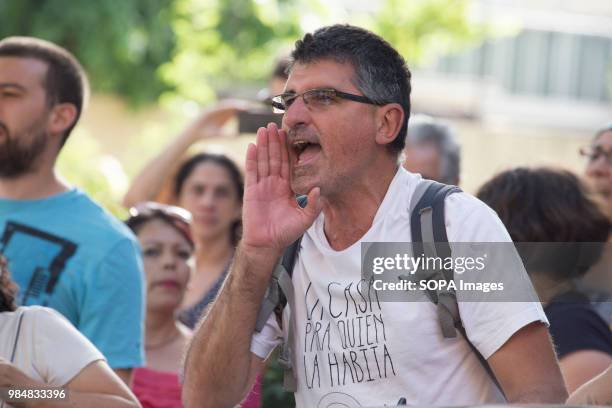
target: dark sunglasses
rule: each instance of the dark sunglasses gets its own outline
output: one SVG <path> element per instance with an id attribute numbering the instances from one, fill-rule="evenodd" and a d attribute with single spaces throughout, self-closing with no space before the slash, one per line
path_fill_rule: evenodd
<path id="1" fill-rule="evenodd" d="M 298 97 L 302 97 L 305 105 L 314 108 L 320 108 L 331 105 L 333 103 L 338 101 L 338 99 L 344 99 L 367 104 L 378 105 L 380 106 L 386 103 L 378 103 L 362 95 L 358 95 L 347 93 L 331 88 L 316 88 L 300 93 L 288 92 L 275 96 L 271 99 L 271 103 L 276 113 L 284 113 Z"/>

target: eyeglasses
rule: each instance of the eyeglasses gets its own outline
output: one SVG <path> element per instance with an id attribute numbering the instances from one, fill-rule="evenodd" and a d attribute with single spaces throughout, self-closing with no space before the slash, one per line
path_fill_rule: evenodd
<path id="1" fill-rule="evenodd" d="M 315 88 L 301 93 L 287 92 L 273 97 L 271 103 L 274 109 L 275 113 L 284 113 L 298 97 L 302 97 L 305 105 L 316 109 L 328 106 L 340 99 L 344 99 L 367 104 L 378 105 L 384 105 L 384 103 L 378 103 L 364 96 L 342 92 L 332 88 Z"/>
<path id="2" fill-rule="evenodd" d="M 593 162 L 597 161 L 601 157 L 603 157 L 608 166 L 609 165 L 612 166 L 612 150 L 606 151 L 599 146 L 594 147 L 590 145 L 589 147 L 581 148 L 580 153 L 581 155 L 588 158 L 589 162 Z"/>

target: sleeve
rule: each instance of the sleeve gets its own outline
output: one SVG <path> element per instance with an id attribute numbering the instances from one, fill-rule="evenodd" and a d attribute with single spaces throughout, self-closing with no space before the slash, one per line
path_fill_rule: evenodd
<path id="1" fill-rule="evenodd" d="M 144 285 L 145 281 L 139 245 L 133 240 L 125 237 L 115 245 L 104 257 L 99 265 L 87 278 L 87 290 L 80 313 L 78 329 L 102 352 L 112 369 L 138 367 L 144 365 L 144 350 L 143 346 L 145 305 Z"/>
<path id="2" fill-rule="evenodd" d="M 452 247 L 455 242 L 463 248 L 478 248 L 488 252 L 484 274 L 476 277 L 477 281 L 487 284 L 503 281 L 505 283 L 503 292 L 480 293 L 466 301 L 462 296 L 466 298 L 474 295 L 457 293 L 460 316 L 469 340 L 477 348 L 484 358 L 488 358 L 512 337 L 519 330 L 529 324 L 538 321 L 548 325 L 548 321 L 525 269 L 506 229 L 496 213 L 482 202 L 466 193 L 450 195 L 447 199 L 445 216 L 447 224 L 447 234 Z M 466 275 L 462 277 L 455 273 L 455 280 L 464 279 Z"/>
<path id="3" fill-rule="evenodd" d="M 270 354 L 282 341 L 282 332 L 276 320 L 276 316 L 273 312 L 262 329 L 259 333 L 255 332 L 252 337 L 250 349 L 252 353 L 265 360 Z"/>
<path id="4" fill-rule="evenodd" d="M 43 307 L 35 306 L 31 308 L 33 333 L 34 353 L 33 361 L 36 369 L 47 384 L 58 387 L 63 386 L 73 379 L 81 370 L 94 361 L 104 360 L 103 356 L 89 340 L 85 337 L 65 318 L 55 310 Z"/>
<path id="5" fill-rule="evenodd" d="M 612 356 L 612 333 L 602 318 L 592 309 L 585 304 L 555 304 L 553 303 L 546 308 L 546 312 L 550 322 L 550 331 L 559 359 L 573 352 L 583 350 L 594 350 L 603 352 Z"/>

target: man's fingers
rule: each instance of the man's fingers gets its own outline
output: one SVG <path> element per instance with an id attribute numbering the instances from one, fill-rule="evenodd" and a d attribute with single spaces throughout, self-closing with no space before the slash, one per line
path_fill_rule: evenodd
<path id="1" fill-rule="evenodd" d="M 309 224 L 312 224 L 317 216 L 318 216 L 322 209 L 322 204 L 320 198 L 320 187 L 315 187 L 311 189 L 307 196 L 307 204 L 304 211 L 309 218 Z"/>
<path id="2" fill-rule="evenodd" d="M 269 137 L 269 171 L 271 176 L 279 176 L 281 171 L 281 147 L 280 143 L 278 129 L 275 123 L 269 123 L 267 128 Z"/>
<path id="3" fill-rule="evenodd" d="M 269 176 L 269 161 L 268 152 L 269 148 L 268 143 L 268 130 L 262 127 L 258 129 L 256 141 L 257 141 L 257 157 L 258 181 L 265 177 Z"/>
<path id="4" fill-rule="evenodd" d="M 279 140 L 281 156 L 280 174 L 283 179 L 289 181 L 289 162 L 288 153 L 287 136 L 284 130 L 280 129 L 278 132 L 279 136 Z"/>
<path id="5" fill-rule="evenodd" d="M 247 150 L 246 156 L 245 169 L 245 186 L 247 187 L 255 185 L 257 182 L 257 148 L 253 143 L 249 143 Z"/>

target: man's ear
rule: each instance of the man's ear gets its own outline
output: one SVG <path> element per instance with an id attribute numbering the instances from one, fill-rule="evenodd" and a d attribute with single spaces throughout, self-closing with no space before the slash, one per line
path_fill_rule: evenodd
<path id="1" fill-rule="evenodd" d="M 75 105 L 70 103 L 61 103 L 54 106 L 53 107 L 49 116 L 48 125 L 49 133 L 53 135 L 58 134 L 63 134 L 69 127 L 73 125 L 77 117 L 77 109 Z"/>
<path id="2" fill-rule="evenodd" d="M 376 118 L 377 130 L 375 141 L 379 144 L 385 145 L 391 143 L 397 136 L 402 126 L 404 118 L 404 112 L 401 106 L 397 103 L 391 103 L 377 108 Z"/>

